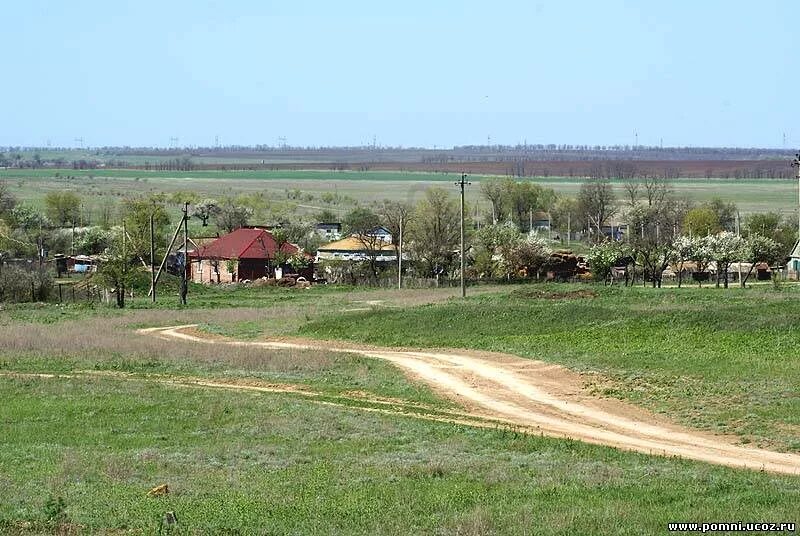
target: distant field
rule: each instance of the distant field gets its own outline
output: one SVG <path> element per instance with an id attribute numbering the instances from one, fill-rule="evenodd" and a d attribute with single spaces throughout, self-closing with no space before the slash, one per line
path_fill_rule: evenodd
<path id="1" fill-rule="evenodd" d="M 334 192 L 367 204 L 385 199 L 412 201 L 419 199 L 426 188 L 436 186 L 451 189 L 455 196 L 458 190 L 453 184 L 458 174 L 404 172 L 398 171 L 325 171 L 303 170 L 209 171 L 156 171 L 105 169 L 90 170 L 0 169 L 0 179 L 10 183 L 12 190 L 20 199 L 39 205 L 47 192 L 57 190 L 73 190 L 86 197 L 88 208 L 95 209 L 105 198 L 120 199 L 126 196 L 159 192 L 192 191 L 204 196 L 217 197 L 228 194 L 261 193 L 276 201 L 287 201 L 286 191 L 297 189 L 314 197 L 308 201 L 296 200 L 291 203 L 297 212 L 313 212 L 324 208 L 344 212 L 353 207 L 324 204 L 318 197 L 325 192 Z M 789 215 L 796 213 L 797 185 L 795 181 L 780 179 L 739 180 L 733 179 L 678 179 L 671 182 L 679 194 L 699 203 L 718 197 L 736 203 L 743 214 L 771 210 Z M 527 179 L 569 196 L 577 195 L 581 179 L 565 177 Z M 487 175 L 470 176 L 473 185 L 467 188 L 467 198 L 470 203 L 484 209 L 489 207 L 479 194 L 479 184 Z M 615 187 L 620 198 L 624 196 L 622 185 L 615 181 Z"/>

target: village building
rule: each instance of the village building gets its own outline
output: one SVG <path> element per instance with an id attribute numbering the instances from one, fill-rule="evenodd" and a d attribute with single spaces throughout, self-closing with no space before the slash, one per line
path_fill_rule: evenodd
<path id="1" fill-rule="evenodd" d="M 342 232 L 342 224 L 335 222 L 323 222 L 315 224 L 314 231 L 320 238 L 329 242 L 340 239 Z"/>
<path id="2" fill-rule="evenodd" d="M 311 272 L 308 268 L 301 266 L 294 267 L 286 260 L 293 256 L 302 255 L 311 261 L 311 257 L 305 253 L 295 244 L 285 243 L 279 246 L 273 235 L 267 229 L 256 227 L 243 227 L 220 237 L 207 245 L 199 247 L 194 251 L 189 251 L 190 267 L 189 272 L 191 281 L 198 283 L 224 283 L 258 279 L 264 277 L 279 277 L 288 273 L 300 273 Z"/>
<path id="3" fill-rule="evenodd" d="M 344 239 L 320 246 L 317 251 L 316 262 L 331 261 L 363 261 L 371 259 L 374 255 L 376 262 L 396 262 L 397 258 L 397 252 L 395 246 L 388 242 L 381 240 L 377 240 L 374 247 L 371 248 L 369 243 L 365 244 L 366 243 L 356 236 L 352 236 Z"/>
<path id="4" fill-rule="evenodd" d="M 796 241 L 787 261 L 786 268 L 787 274 L 787 278 L 792 279 L 800 279 L 800 241 Z"/>
<path id="5" fill-rule="evenodd" d="M 551 228 L 551 217 L 549 213 L 542 211 L 536 211 L 531 214 L 531 219 L 530 224 L 531 230 L 549 232 Z"/>

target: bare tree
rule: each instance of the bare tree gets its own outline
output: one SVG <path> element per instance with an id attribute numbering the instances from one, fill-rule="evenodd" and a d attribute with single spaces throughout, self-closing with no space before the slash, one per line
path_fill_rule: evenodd
<path id="1" fill-rule="evenodd" d="M 490 202 L 492 210 L 492 223 L 496 224 L 501 214 L 503 206 L 503 202 L 505 195 L 504 180 L 495 178 L 494 179 L 481 180 L 480 187 L 482 195 Z"/>
<path id="2" fill-rule="evenodd" d="M 431 188 L 426 191 L 425 196 L 417 205 L 413 223 L 410 229 L 410 246 L 424 273 L 432 275 L 436 272 L 436 268 L 446 269 L 456 257 L 455 252 L 458 246 L 460 234 L 460 220 L 458 204 L 455 199 L 451 198 L 446 191 L 440 188 Z"/>
<path id="3" fill-rule="evenodd" d="M 653 206 L 660 207 L 673 193 L 673 189 L 670 183 L 665 179 L 660 179 L 654 175 L 644 176 L 643 185 L 644 191 L 648 206 Z"/>
<path id="4" fill-rule="evenodd" d="M 401 221 L 405 229 L 409 223 L 413 210 L 412 206 L 404 202 L 393 201 L 389 200 L 384 200 L 378 208 L 378 214 L 387 230 L 392 234 L 392 244 L 396 246 L 399 245 Z"/>
<path id="5" fill-rule="evenodd" d="M 632 178 L 625 179 L 623 183 L 623 187 L 625 191 L 627 204 L 632 208 L 638 204 L 641 186 L 641 183 L 639 179 L 634 177 L 630 177 Z"/>
<path id="6" fill-rule="evenodd" d="M 236 204 L 233 199 L 227 199 L 219 206 L 219 210 L 214 217 L 216 225 L 222 230 L 229 233 L 246 225 L 253 214 L 253 210 L 248 207 Z"/>
<path id="7" fill-rule="evenodd" d="M 381 226 L 381 220 L 379 216 L 369 209 L 363 208 L 356 208 L 346 215 L 343 222 L 345 233 L 350 234 L 360 242 L 364 249 L 369 265 L 371 277 L 376 280 L 378 274 L 377 259 L 386 243 L 383 238 L 377 232 Z"/>
<path id="8" fill-rule="evenodd" d="M 582 183 L 579 191 L 578 200 L 579 217 L 584 219 L 587 229 L 594 227 L 597 231 L 595 240 L 600 241 L 602 228 L 608 219 L 615 215 L 617 211 L 616 201 L 616 197 L 610 182 L 602 179 L 591 179 Z"/>

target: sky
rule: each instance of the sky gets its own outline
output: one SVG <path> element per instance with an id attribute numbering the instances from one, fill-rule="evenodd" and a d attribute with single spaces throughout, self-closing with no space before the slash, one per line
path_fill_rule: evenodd
<path id="1" fill-rule="evenodd" d="M 626 145 L 772 147 L 800 145 L 797 98 L 800 87 L 800 31 L 794 2 L 788 1 L 521 1 L 281 1 L 44 1 L 30 0 L 4 3 L 0 50 L 4 50 L 0 80 L 0 146 L 78 146 L 77 137 L 87 146 L 168 146 L 177 137 L 181 146 L 279 144 L 282 137 L 292 146 L 350 146 L 376 143 L 381 146 L 450 147 L 455 145 L 536 143 Z"/>

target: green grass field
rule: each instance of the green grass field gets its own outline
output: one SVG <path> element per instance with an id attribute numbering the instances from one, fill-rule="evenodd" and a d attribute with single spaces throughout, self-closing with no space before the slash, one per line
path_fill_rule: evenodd
<path id="1" fill-rule="evenodd" d="M 118 201 L 127 196 L 162 192 L 191 191 L 205 197 L 219 197 L 224 195 L 261 193 L 274 202 L 287 202 L 286 191 L 298 189 L 312 197 L 308 200 L 294 200 L 289 203 L 291 210 L 303 213 L 318 211 L 324 208 L 344 212 L 353 207 L 349 204 L 333 205 L 323 203 L 320 198 L 322 193 L 331 192 L 367 204 L 386 199 L 414 202 L 420 199 L 425 189 L 432 186 L 451 188 L 455 196 L 454 174 L 367 171 L 359 172 L 270 170 L 248 171 L 193 171 L 189 172 L 104 169 L 92 170 L 9 169 L 0 171 L 0 179 L 10 184 L 12 193 L 24 200 L 40 206 L 47 191 L 74 190 L 85 198 L 88 209 L 95 210 L 107 199 Z M 767 211 L 776 211 L 789 215 L 796 213 L 797 183 L 789 180 L 680 179 L 672 181 L 677 193 L 699 203 L 718 197 L 737 204 L 742 214 Z M 537 183 L 568 196 L 575 196 L 580 186 L 579 178 L 532 178 Z M 467 199 L 473 206 L 476 202 L 480 209 L 488 209 L 487 202 L 480 197 L 479 184 L 483 177 L 473 176 L 473 186 L 467 189 Z M 619 199 L 625 198 L 622 184 L 614 182 Z"/>
<path id="2" fill-rule="evenodd" d="M 156 308 L 140 296 L 124 312 L 101 305 L 19 305 L 0 308 L 0 420 L 0 534 L 71 533 L 153 534 L 168 509 L 178 513 L 180 534 L 664 534 L 669 521 L 757 520 L 798 521 L 799 478 L 723 468 L 697 462 L 653 457 L 495 428 L 479 428 L 374 412 L 373 398 L 392 400 L 399 408 L 420 405 L 442 412 L 454 406 L 384 362 L 333 352 L 220 347 L 138 336 L 136 328 L 194 323 L 213 333 L 248 339 L 294 334 L 388 345 L 490 349 L 561 363 L 581 371 L 598 396 L 620 397 L 698 428 L 738 435 L 743 441 L 785 451 L 800 452 L 798 337 L 791 331 L 800 319 L 796 289 L 632 289 L 554 285 L 478 287 L 466 302 L 454 298 L 454 289 L 393 291 L 321 287 L 310 289 L 192 287 L 188 307 L 180 307 L 172 287 L 166 287 Z M 286 385 L 320 394 L 254 392 L 198 386 L 197 379 L 248 385 Z M 597 297 L 570 300 L 552 293 L 590 289 Z M 165 497 L 149 497 L 146 491 L 166 482 L 173 491 Z"/>

